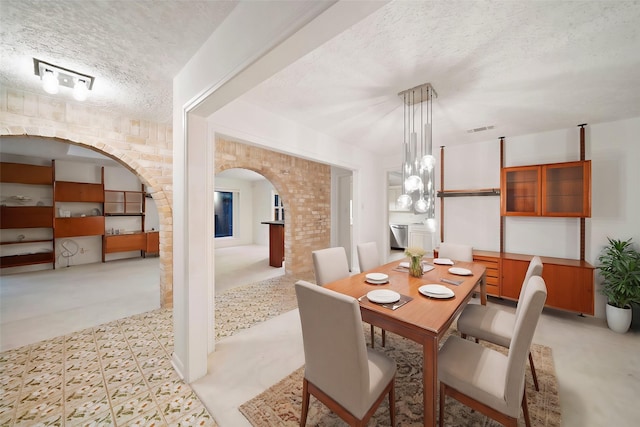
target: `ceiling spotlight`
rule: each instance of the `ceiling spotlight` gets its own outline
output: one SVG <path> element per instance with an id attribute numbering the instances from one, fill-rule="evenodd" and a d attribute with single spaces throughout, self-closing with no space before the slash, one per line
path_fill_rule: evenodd
<path id="1" fill-rule="evenodd" d="M 79 101 L 84 101 L 88 95 L 88 91 L 93 88 L 94 77 L 87 75 L 42 61 L 34 58 L 34 74 L 41 77 L 43 88 L 47 93 L 54 94 L 58 93 L 60 85 L 73 89 L 73 97 Z"/>
<path id="2" fill-rule="evenodd" d="M 73 97 L 78 101 L 82 101 L 86 100 L 88 93 L 88 89 L 86 81 L 83 79 L 77 79 L 74 86 L 73 93 Z"/>
<path id="3" fill-rule="evenodd" d="M 43 86 L 43 88 L 47 93 L 52 94 L 57 94 L 59 90 L 59 85 L 58 80 L 53 70 L 45 69 L 44 73 L 41 77 Z"/>

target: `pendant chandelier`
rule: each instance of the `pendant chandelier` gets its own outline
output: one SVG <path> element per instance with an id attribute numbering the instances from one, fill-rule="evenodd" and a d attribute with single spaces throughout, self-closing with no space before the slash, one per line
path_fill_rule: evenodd
<path id="1" fill-rule="evenodd" d="M 403 145 L 402 183 L 402 194 L 397 201 L 397 205 L 404 209 L 411 209 L 417 214 L 427 214 L 425 223 L 430 231 L 434 232 L 436 227 L 435 214 L 435 170 L 436 161 L 432 151 L 432 99 L 438 95 L 429 82 L 419 86 L 403 91 L 398 94 L 403 99 L 403 118 L 404 122 Z"/>

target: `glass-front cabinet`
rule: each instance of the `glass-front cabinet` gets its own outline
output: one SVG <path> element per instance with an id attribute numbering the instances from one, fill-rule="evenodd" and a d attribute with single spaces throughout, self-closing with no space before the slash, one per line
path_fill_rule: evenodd
<path id="1" fill-rule="evenodd" d="M 105 190 L 104 195 L 104 205 L 105 215 L 142 215 L 144 212 L 144 193 L 139 191 L 125 191 Z"/>
<path id="2" fill-rule="evenodd" d="M 535 216 L 540 215 L 540 166 L 525 166 L 523 167 L 504 168 L 502 171 L 501 207 L 502 215 L 510 215 Z"/>
<path id="3" fill-rule="evenodd" d="M 586 161 L 571 162 L 503 168 L 501 176 L 501 216 L 544 216 L 567 217 L 591 217 L 591 161 Z"/>
<path id="4" fill-rule="evenodd" d="M 544 195 L 542 199 L 542 215 L 547 216 L 572 217 L 591 217 L 590 206 L 590 161 L 576 162 L 545 165 L 542 169 L 542 191 Z"/>

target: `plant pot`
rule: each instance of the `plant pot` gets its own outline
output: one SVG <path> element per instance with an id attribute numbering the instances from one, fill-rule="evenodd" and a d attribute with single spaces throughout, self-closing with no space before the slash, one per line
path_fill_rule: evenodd
<path id="1" fill-rule="evenodd" d="M 632 311 L 630 307 L 626 308 L 619 308 L 609 304 L 606 304 L 606 316 L 608 327 L 615 332 L 620 333 L 626 333 L 631 325 L 632 317 Z"/>

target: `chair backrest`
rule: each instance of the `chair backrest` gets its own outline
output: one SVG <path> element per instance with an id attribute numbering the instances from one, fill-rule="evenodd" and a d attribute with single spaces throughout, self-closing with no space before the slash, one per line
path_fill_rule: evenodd
<path id="1" fill-rule="evenodd" d="M 320 250 L 313 251 L 312 256 L 316 281 L 317 285 L 322 286 L 327 283 L 347 277 L 349 277 L 350 273 L 348 263 L 346 252 L 343 247 L 333 247 Z"/>
<path id="2" fill-rule="evenodd" d="M 369 393 L 369 372 L 367 351 L 364 337 L 362 320 L 358 301 L 354 298 L 304 281 L 297 281 L 295 287 L 302 328 L 305 363 L 305 378 L 348 410 L 353 414 L 366 412 L 366 397 Z"/>
<path id="3" fill-rule="evenodd" d="M 359 267 L 361 272 L 363 272 L 374 269 L 380 265 L 379 257 L 376 242 L 368 242 L 366 243 L 362 243 L 357 245 L 357 251 Z"/>
<path id="4" fill-rule="evenodd" d="M 532 276 L 529 280 L 524 294 L 519 302 L 521 309 L 516 317 L 514 330 L 509 349 L 507 372 L 505 382 L 505 398 L 508 409 L 513 417 L 518 415 L 524 391 L 525 373 L 525 368 L 535 330 L 547 297 L 547 290 L 544 280 L 539 276 Z"/>
<path id="5" fill-rule="evenodd" d="M 543 269 L 543 265 L 541 260 L 539 256 L 534 256 L 530 262 L 521 288 L 518 300 L 522 299 L 523 296 L 530 278 L 533 276 L 542 276 Z M 518 315 L 520 308 L 520 304 L 516 304 L 516 316 Z"/>
<path id="6" fill-rule="evenodd" d="M 455 244 L 442 242 L 439 246 L 438 251 L 438 256 L 441 258 L 447 258 L 452 260 L 472 262 L 473 260 L 473 248 L 469 245 Z"/>

